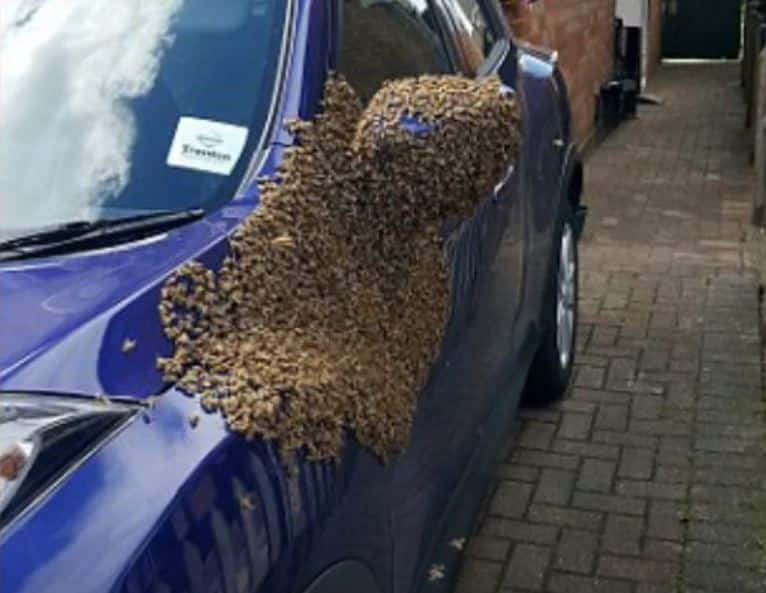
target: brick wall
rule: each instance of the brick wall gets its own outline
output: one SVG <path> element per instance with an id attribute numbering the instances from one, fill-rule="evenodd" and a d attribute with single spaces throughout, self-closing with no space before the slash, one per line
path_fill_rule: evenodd
<path id="1" fill-rule="evenodd" d="M 579 143 L 585 141 L 593 128 L 596 110 L 596 97 L 602 84 L 610 78 L 613 72 L 614 39 L 613 26 L 615 10 L 615 0 L 539 0 L 529 4 L 521 0 L 505 1 L 506 13 L 514 33 L 519 39 L 558 50 L 560 57 L 560 66 L 568 85 L 576 139 Z"/>

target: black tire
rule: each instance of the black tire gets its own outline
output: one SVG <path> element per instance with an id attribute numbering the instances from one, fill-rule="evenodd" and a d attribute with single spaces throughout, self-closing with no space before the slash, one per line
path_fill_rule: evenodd
<path id="1" fill-rule="evenodd" d="M 544 319 L 545 332 L 531 365 L 522 397 L 522 404 L 529 406 L 542 406 L 562 398 L 568 390 L 574 367 L 579 295 L 579 264 L 577 242 L 577 223 L 571 206 L 567 201 L 562 209 L 562 215 L 554 236 L 553 262 L 551 268 L 553 272 L 545 302 Z M 568 300 L 572 305 L 571 337 L 568 357 L 563 358 L 559 345 L 559 328 L 558 317 L 560 276 L 564 243 L 562 239 L 568 231 L 571 239 L 572 260 L 574 264 L 572 295 Z"/>

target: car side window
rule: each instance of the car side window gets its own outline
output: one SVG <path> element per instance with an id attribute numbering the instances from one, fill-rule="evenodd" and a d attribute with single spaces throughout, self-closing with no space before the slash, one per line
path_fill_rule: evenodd
<path id="1" fill-rule="evenodd" d="M 467 67 L 471 74 L 477 73 L 484 62 L 489 56 L 500 37 L 494 29 L 484 6 L 476 0 L 446 0 L 445 3 L 452 16 L 456 30 L 456 41 L 465 60 Z"/>
<path id="2" fill-rule="evenodd" d="M 343 0 L 342 7 L 339 70 L 366 103 L 386 80 L 429 74 L 440 74 L 452 72 L 451 63 L 442 38 L 433 6 L 429 0 Z"/>

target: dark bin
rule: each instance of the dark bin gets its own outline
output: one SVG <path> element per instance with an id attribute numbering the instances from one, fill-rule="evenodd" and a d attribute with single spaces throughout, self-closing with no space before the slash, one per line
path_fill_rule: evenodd
<path id="1" fill-rule="evenodd" d="M 602 123 L 607 128 L 611 128 L 617 126 L 622 119 L 623 105 L 622 106 L 623 90 L 621 81 L 614 80 L 604 84 L 601 88 L 599 107 L 599 112 Z"/>

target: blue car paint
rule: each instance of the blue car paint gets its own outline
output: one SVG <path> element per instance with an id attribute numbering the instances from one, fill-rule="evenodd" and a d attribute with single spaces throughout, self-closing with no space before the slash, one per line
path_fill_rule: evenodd
<path id="1" fill-rule="evenodd" d="M 508 182 L 478 208 L 476 215 L 453 232 L 447 248 L 453 263 L 454 308 L 441 354 L 417 407 L 409 449 L 386 466 L 349 440 L 338 462 L 308 463 L 299 457 L 281 459 L 271 443 L 248 443 L 227 432 L 220 416 L 203 414 L 195 429 L 189 419 L 200 411 L 197 401 L 171 388 L 153 409 L 147 409 L 76 468 L 58 487 L 0 534 L 0 583 L 3 593 L 241 591 L 302 591 L 329 569 L 351 565 L 372 577 L 382 593 L 444 587 L 423 578 L 432 561 L 456 565 L 455 552 L 447 546 L 448 536 L 465 536 L 485 481 L 484 475 L 516 404 L 541 329 L 540 306 L 550 272 L 551 230 L 558 214 L 558 191 L 562 166 L 545 146 L 565 127 L 550 120 L 560 108 L 550 90 L 553 70 L 549 59 L 510 48 L 496 68 L 517 91 L 524 113 L 524 153 Z M 167 275 L 190 258 L 215 266 L 226 253 L 227 237 L 259 203 L 253 175 L 235 200 L 200 221 L 152 239 L 107 250 L 1 265 L 0 270 L 0 324 L 6 337 L 0 345 L 0 389 L 146 398 L 165 389 L 155 366 L 156 356 L 170 352 L 156 313 L 160 288 Z M 313 116 L 329 69 L 334 63 L 333 2 L 295 1 L 292 39 L 278 120 Z M 273 173 L 292 137 L 278 125 L 258 175 Z M 136 340 L 136 349 L 125 354 L 120 346 L 125 339 Z"/>
<path id="2" fill-rule="evenodd" d="M 424 121 L 416 116 L 402 116 L 399 121 L 400 126 L 410 134 L 418 138 L 424 138 L 433 133 L 436 127 L 434 123 Z"/>

